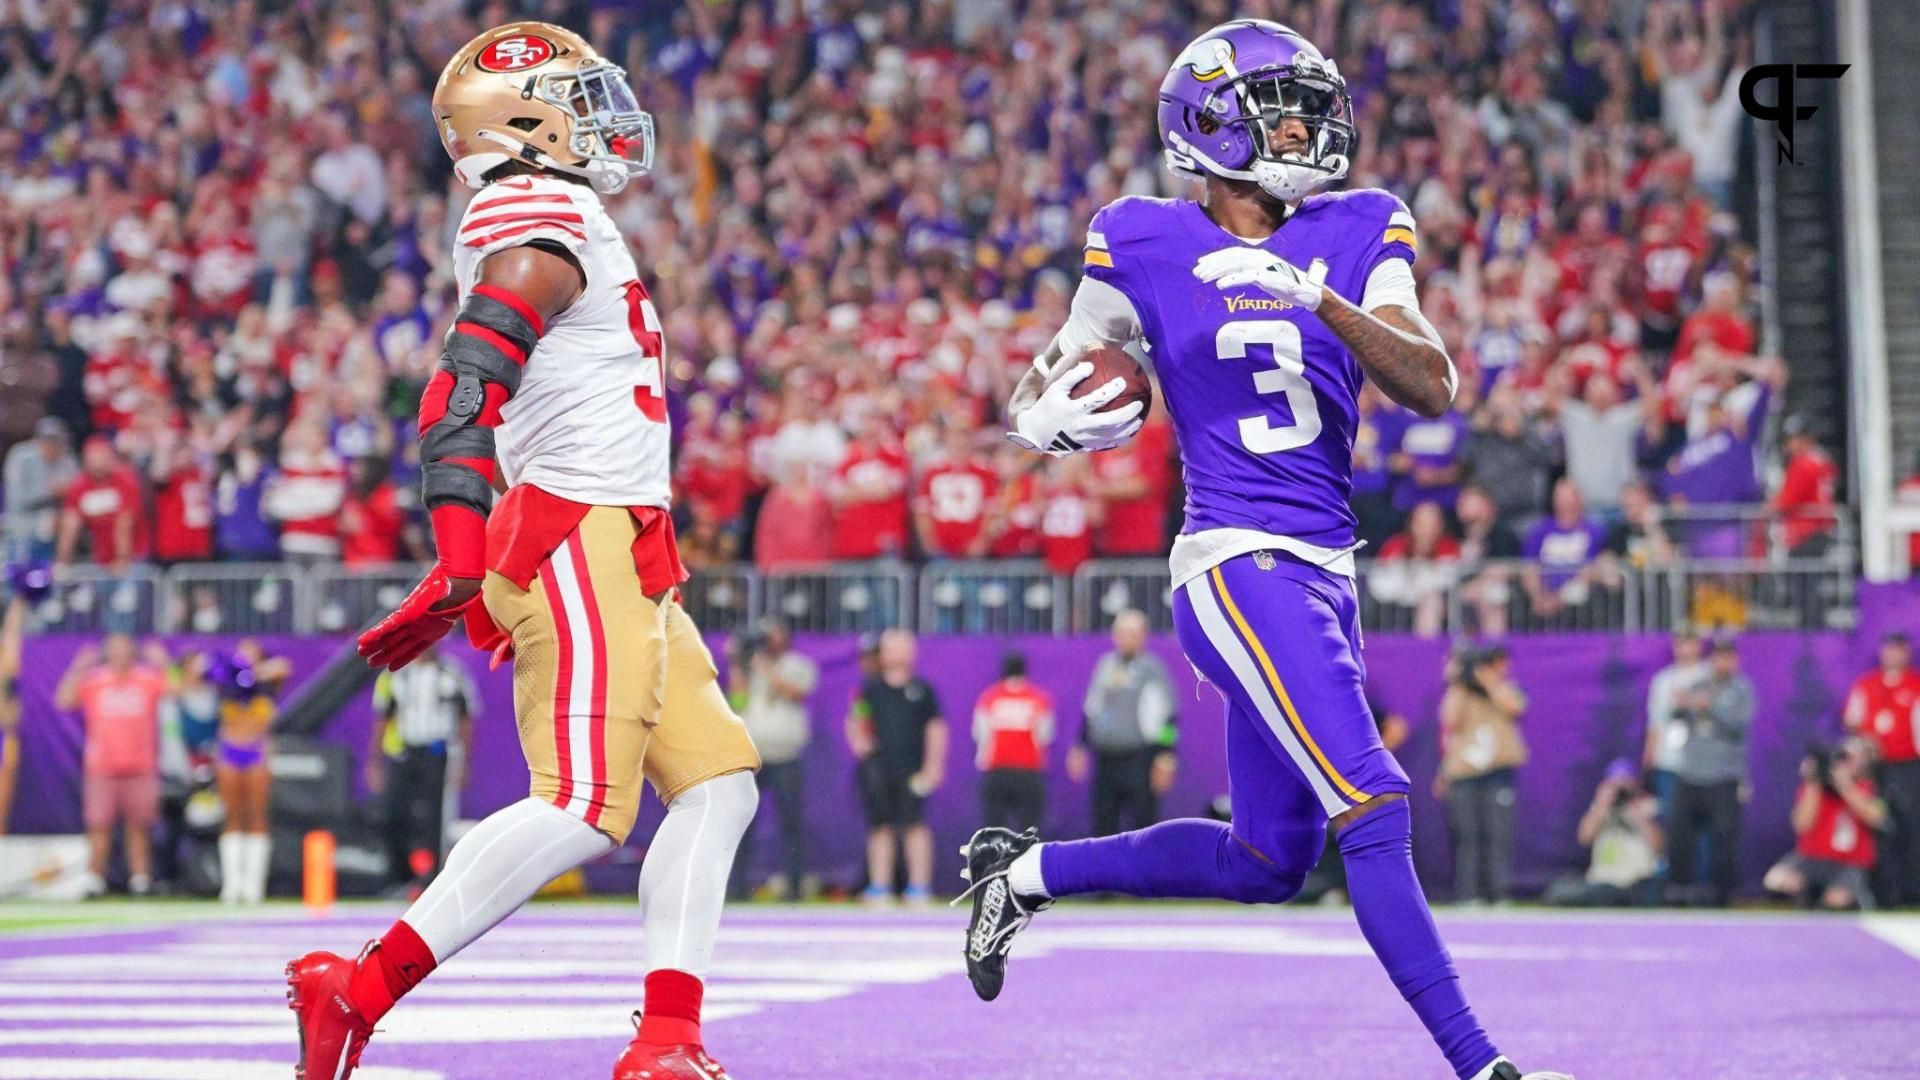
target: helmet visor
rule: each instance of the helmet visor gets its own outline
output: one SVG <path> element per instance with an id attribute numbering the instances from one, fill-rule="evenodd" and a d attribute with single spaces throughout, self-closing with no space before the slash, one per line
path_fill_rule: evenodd
<path id="1" fill-rule="evenodd" d="M 573 113 L 575 152 L 590 160 L 615 161 L 632 174 L 644 174 L 652 168 L 655 141 L 653 121 L 649 113 L 640 109 L 623 69 L 608 62 L 583 67 L 572 74 L 551 76 L 542 82 L 538 92 L 543 99 Z"/>
<path id="2" fill-rule="evenodd" d="M 1333 78 L 1275 73 L 1250 77 L 1240 87 L 1243 117 L 1255 139 L 1259 157 L 1271 161 L 1284 161 L 1332 171 L 1331 158 L 1351 158 L 1357 142 L 1351 101 L 1342 83 Z"/>

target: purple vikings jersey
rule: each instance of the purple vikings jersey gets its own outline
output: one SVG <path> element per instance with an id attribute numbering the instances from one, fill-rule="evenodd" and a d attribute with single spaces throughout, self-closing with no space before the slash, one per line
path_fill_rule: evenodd
<path id="1" fill-rule="evenodd" d="M 1085 273 L 1122 291 L 1135 308 L 1181 449 L 1186 491 L 1184 534 L 1224 528 L 1256 530 L 1335 550 L 1354 546 L 1356 519 L 1349 506 L 1361 370 L 1343 343 L 1312 313 L 1296 309 L 1251 285 L 1226 292 L 1192 275 L 1201 256 L 1243 242 L 1218 226 L 1193 201 L 1125 197 L 1097 212 L 1089 229 Z M 1274 235 L 1256 246 L 1282 257 L 1351 302 L 1360 303 L 1371 271 L 1386 259 L 1415 260 L 1414 220 L 1401 200 L 1385 191 L 1369 189 L 1311 195 Z"/>

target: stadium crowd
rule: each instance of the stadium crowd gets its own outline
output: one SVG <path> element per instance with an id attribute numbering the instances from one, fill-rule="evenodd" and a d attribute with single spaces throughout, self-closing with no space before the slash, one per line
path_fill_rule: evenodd
<path id="1" fill-rule="evenodd" d="M 782 0 L 301 4 L 205 0 L 29 0 L 0 6 L 0 309 L 0 441 L 11 441 L 5 497 L 12 553 L 103 562 L 294 559 L 369 563 L 424 556 L 412 414 L 452 310 L 451 231 L 471 193 L 452 183 L 428 101 L 440 63 L 478 27 L 528 16 L 574 24 L 627 68 L 662 132 L 656 174 L 612 201 L 667 323 L 683 541 L 690 565 L 747 558 L 770 570 L 848 559 L 1038 556 L 1063 573 L 1094 555 L 1160 555 L 1178 520 L 1179 482 L 1163 412 L 1124 450 L 1057 462 L 1019 454 L 1001 439 L 1000 402 L 1065 314 L 1089 217 L 1119 195 L 1190 195 L 1161 164 L 1153 89 L 1192 30 L 1237 14 L 1279 18 L 1331 47 L 1352 87 L 1364 143 L 1349 184 L 1394 190 L 1419 219 L 1421 302 L 1464 373 L 1456 408 L 1429 422 L 1367 394 L 1354 504 L 1380 557 L 1424 560 L 1524 556 L 1545 565 L 1521 584 L 1546 611 L 1608 551 L 1632 561 L 1751 551 L 1749 532 L 1663 528 L 1663 508 L 1767 501 L 1794 512 L 1789 547 L 1818 546 L 1832 527 L 1833 465 L 1803 434 L 1781 482 L 1764 463 L 1785 369 L 1759 346 L 1755 260 L 1731 205 L 1742 137 L 1733 87 L 1750 49 L 1742 0 L 1350 2 L 983 0 L 902 4 Z"/>

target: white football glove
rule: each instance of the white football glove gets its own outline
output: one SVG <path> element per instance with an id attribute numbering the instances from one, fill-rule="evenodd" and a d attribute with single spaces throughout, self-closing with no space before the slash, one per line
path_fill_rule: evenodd
<path id="1" fill-rule="evenodd" d="M 1018 415 L 1007 438 L 1026 449 L 1058 457 L 1081 451 L 1099 451 L 1121 446 L 1142 427 L 1143 403 L 1136 401 L 1118 409 L 1100 411 L 1125 389 L 1125 380 L 1116 378 L 1078 398 L 1072 396 L 1074 389 L 1092 375 L 1095 366 L 1089 362 L 1080 362 L 1046 387 L 1041 396 Z"/>
<path id="2" fill-rule="evenodd" d="M 1250 247 L 1229 247 L 1203 256 L 1197 262 L 1193 272 L 1200 281 L 1212 283 L 1223 290 L 1253 285 L 1275 298 L 1308 311 L 1317 311 L 1323 297 L 1323 287 L 1287 261 L 1267 251 Z"/>

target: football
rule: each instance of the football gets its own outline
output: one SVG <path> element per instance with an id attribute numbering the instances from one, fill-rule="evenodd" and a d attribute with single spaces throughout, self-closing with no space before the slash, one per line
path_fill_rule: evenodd
<path id="1" fill-rule="evenodd" d="M 1097 343 L 1087 347 L 1056 369 L 1057 378 L 1081 362 L 1091 362 L 1094 366 L 1094 373 L 1077 387 L 1074 396 L 1078 398 L 1094 391 L 1116 377 L 1126 381 L 1125 388 L 1105 410 L 1121 409 L 1135 400 L 1142 403 L 1141 417 L 1145 417 L 1152 407 L 1153 393 L 1150 379 L 1144 367 L 1122 348 L 1108 343 Z"/>

